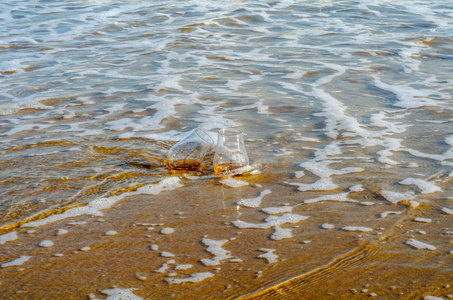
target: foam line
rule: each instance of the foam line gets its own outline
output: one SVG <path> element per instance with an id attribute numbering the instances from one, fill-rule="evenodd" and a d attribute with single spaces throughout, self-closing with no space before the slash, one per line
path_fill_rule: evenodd
<path id="1" fill-rule="evenodd" d="M 52 215 L 43 219 L 23 224 L 21 227 L 37 227 L 62 220 L 68 218 L 84 215 L 99 216 L 103 216 L 102 210 L 110 208 L 119 201 L 129 196 L 143 194 L 147 194 L 156 195 L 163 191 L 172 190 L 181 187 L 180 181 L 179 177 L 170 177 L 164 179 L 158 183 L 145 186 L 138 189 L 134 192 L 130 192 L 115 196 L 98 198 L 89 203 L 85 206 L 77 207 L 67 210 L 61 214 Z"/>

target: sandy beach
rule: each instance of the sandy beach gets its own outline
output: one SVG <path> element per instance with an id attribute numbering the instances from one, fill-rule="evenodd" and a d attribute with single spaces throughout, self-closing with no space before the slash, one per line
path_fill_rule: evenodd
<path id="1" fill-rule="evenodd" d="M 449 297 L 453 292 L 451 267 L 453 257 L 450 253 L 452 230 L 445 227 L 451 216 L 425 204 L 414 208 L 404 204 L 392 205 L 370 190 L 356 191 L 348 202 L 328 196 L 323 200 L 304 203 L 293 185 L 273 185 L 284 180 L 284 175 L 271 171 L 288 169 L 292 160 L 282 160 L 278 166 L 268 166 L 260 173 L 231 177 L 226 180 L 220 176 L 169 173 L 165 184 L 153 190 L 153 194 L 126 196 L 104 211 L 102 216 L 82 215 L 32 227 L 32 222 L 16 230 L 18 238 L 2 245 L 1 294 L 3 299 L 104 299 L 110 294 L 123 293 L 146 299 L 314 299 L 362 299 L 371 297 L 379 299 L 414 299 L 424 295 Z M 423 249 L 423 244 L 407 245 L 408 241 L 429 239 L 446 246 Z M 20 252 L 20 257 L 29 257 L 24 263 L 9 267 L 3 264 L 17 259 Z M 366 227 L 350 226 L 357 219 L 367 221 Z M 273 187 L 271 193 L 261 193 L 269 187 Z M 269 216 L 282 218 L 269 221 Z M 320 193 L 312 192 L 313 196 L 320 197 Z"/>
<path id="2" fill-rule="evenodd" d="M 453 83 L 452 75 L 453 29 L 451 0 L 270 1 L 66 0 L 57 1 L 3 0 L 0 6 L 0 299 L 122 299 L 363 299 L 444 300 L 453 298 Z M 201 172 L 168 171 L 166 164 L 169 149 L 194 129 L 205 130 L 209 148 Z M 213 168 L 215 153 L 230 153 L 217 143 L 234 131 L 241 131 L 241 164 L 248 164 L 239 176 L 216 175 Z M 219 160 L 218 171 L 231 162 Z"/>

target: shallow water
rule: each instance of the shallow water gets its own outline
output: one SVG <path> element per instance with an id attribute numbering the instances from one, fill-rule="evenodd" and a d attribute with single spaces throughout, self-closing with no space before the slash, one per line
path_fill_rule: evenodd
<path id="1" fill-rule="evenodd" d="M 334 273 L 351 254 L 388 262 L 389 266 L 383 273 L 397 275 L 403 267 L 413 272 L 412 282 L 425 278 L 428 288 L 415 285 L 413 297 L 453 294 L 437 289 L 453 282 L 441 274 L 452 274 L 453 190 L 453 79 L 453 8 L 448 1 L 222 1 L 154 2 L 106 1 L 12 1 L 0 3 L 0 154 L 0 210 L 4 263 L 36 250 L 26 231 L 29 227 L 46 228 L 55 222 L 72 222 L 91 214 L 100 217 L 110 211 L 120 213 L 117 205 L 145 194 L 172 199 L 172 205 L 160 211 L 165 216 L 177 212 L 190 215 L 185 222 L 172 224 L 176 230 L 193 230 L 190 242 L 203 246 L 200 252 L 181 249 L 206 277 L 202 282 L 180 284 L 189 289 L 219 280 L 228 287 L 227 261 L 243 255 L 239 274 L 245 281 L 222 296 L 235 297 L 294 277 L 296 281 L 287 284 L 297 292 L 317 295 L 300 282 L 319 281 L 318 270 Z M 186 133 L 196 127 L 207 130 L 215 140 L 218 128 L 235 127 L 246 132 L 246 145 L 252 167 L 258 171 L 225 182 L 213 173 L 210 152 L 204 173 L 188 174 L 167 171 L 164 163 L 166 151 Z M 200 262 L 209 252 L 202 235 L 211 240 L 228 240 L 225 245 L 233 254 L 211 269 Z M 264 272 L 256 262 L 262 248 L 271 249 L 278 258 Z M 347 283 L 339 284 L 350 295 L 367 296 L 372 293 Z M 383 275 L 384 281 L 373 296 L 396 284 Z M 176 297 L 164 293 L 166 280 L 158 277 L 155 284 L 162 287 L 160 297 Z M 133 284 L 123 278 L 115 284 L 121 288 L 134 288 Z M 38 257 L 46 257 L 38 252 L 22 264 L 25 269 Z M 149 223 L 166 223 L 168 219 L 155 215 Z M 252 239 L 231 239 L 238 234 L 260 236 Z M 219 225 L 210 214 L 226 215 Z M 176 242 L 165 241 L 165 247 L 181 248 Z M 206 222 L 198 226 L 199 216 L 206 215 Z M 394 252 L 403 259 L 390 260 Z M 137 223 L 131 212 L 129 224 Z M 290 289 L 275 293 L 291 295 Z M 301 246 L 309 255 L 299 254 Z M 413 271 L 421 265 L 425 272 Z"/>

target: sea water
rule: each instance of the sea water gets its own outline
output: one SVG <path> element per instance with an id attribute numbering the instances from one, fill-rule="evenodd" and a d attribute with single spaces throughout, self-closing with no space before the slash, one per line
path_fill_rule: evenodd
<path id="1" fill-rule="evenodd" d="M 251 188 L 247 179 L 215 177 L 211 166 L 192 177 L 186 174 L 169 174 L 164 163 L 165 154 L 171 146 L 193 128 L 203 128 L 215 139 L 219 128 L 233 127 L 244 130 L 253 174 L 278 174 L 278 180 L 268 184 L 246 198 L 236 199 L 237 209 L 271 214 L 260 221 L 238 219 L 231 224 L 239 229 L 273 229 L 270 239 L 279 243 L 300 238 L 285 226 L 298 223 L 309 217 L 301 210 L 323 202 L 327 212 L 341 211 L 344 203 L 372 209 L 378 205 L 389 205 L 377 215 L 388 218 L 404 216 L 398 205 L 411 208 L 430 207 L 428 218 L 442 221 L 433 223 L 438 233 L 446 235 L 452 230 L 453 190 L 453 8 L 450 1 L 397 1 L 375 0 L 347 1 L 138 1 L 19 1 L 0 2 L 0 212 L 2 234 L 0 244 L 17 239 L 16 228 L 44 226 L 54 221 L 86 214 L 98 216 L 128 196 L 136 194 L 154 195 L 190 185 L 204 184 L 206 178 L 231 189 Z M 333 224 L 331 220 L 320 220 L 320 229 L 367 232 L 379 230 L 369 218 L 355 215 L 343 224 Z M 416 248 L 453 250 L 451 246 L 430 235 L 421 240 L 407 239 L 406 244 Z M 202 272 L 186 280 L 196 282 L 212 274 Z M 212 258 L 220 263 L 228 255 Z M 225 241 L 209 236 L 205 241 Z M 171 284 L 185 281 L 171 278 Z"/>

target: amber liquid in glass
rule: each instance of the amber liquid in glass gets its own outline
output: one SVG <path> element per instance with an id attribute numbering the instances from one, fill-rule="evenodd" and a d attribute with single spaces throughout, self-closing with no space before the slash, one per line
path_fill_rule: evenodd
<path id="1" fill-rule="evenodd" d="M 167 168 L 170 169 L 176 170 L 191 171 L 201 171 L 202 169 L 202 163 L 198 161 L 194 160 L 186 159 L 182 159 L 184 160 L 179 160 L 172 162 L 170 162 L 166 161 Z"/>
<path id="2" fill-rule="evenodd" d="M 229 163 L 226 163 L 222 164 L 214 165 L 214 170 L 215 174 L 218 174 L 229 171 L 241 168 L 244 165 L 239 164 Z"/>

